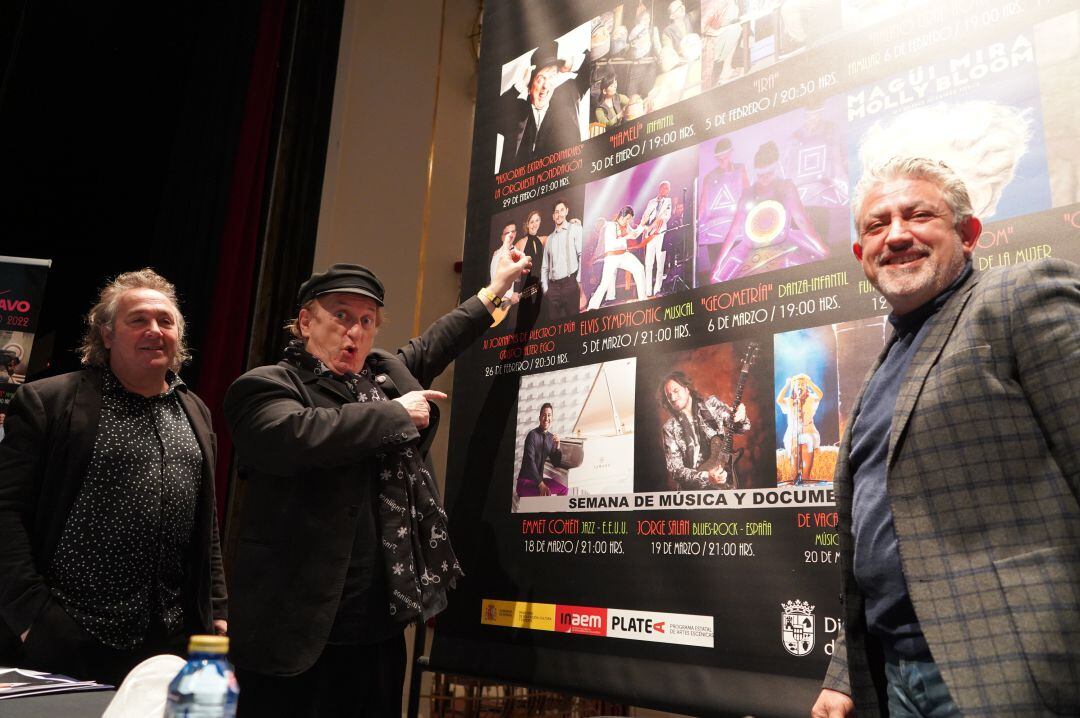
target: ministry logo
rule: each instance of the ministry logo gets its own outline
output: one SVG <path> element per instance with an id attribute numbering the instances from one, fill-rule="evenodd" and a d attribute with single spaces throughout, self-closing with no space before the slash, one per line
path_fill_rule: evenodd
<path id="1" fill-rule="evenodd" d="M 815 618 L 813 613 L 815 606 L 811 605 L 806 602 L 796 599 L 781 604 L 782 608 L 781 619 L 782 641 L 786 650 L 794 656 L 804 656 L 809 654 L 813 648 L 815 641 Z"/>

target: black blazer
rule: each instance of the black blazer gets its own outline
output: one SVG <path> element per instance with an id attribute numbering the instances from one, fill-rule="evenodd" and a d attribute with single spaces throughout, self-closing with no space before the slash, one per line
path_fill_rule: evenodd
<path id="1" fill-rule="evenodd" d="M 377 494 L 374 454 L 410 443 L 418 448 L 424 460 L 438 424 L 438 409 L 432 404 L 431 423 L 420 432 L 398 402 L 355 402 L 341 383 L 282 362 L 248 371 L 231 386 L 225 398 L 225 411 L 238 456 L 240 477 L 247 481 L 236 556 L 231 574 L 232 614 L 230 625 L 231 659 L 240 667 L 265 674 L 287 676 L 307 671 L 323 652 L 337 611 L 356 536 L 361 537 L 364 589 L 379 592 L 382 564 L 374 499 Z M 381 388 L 391 399 L 426 387 L 491 324 L 491 315 L 475 296 L 434 323 L 429 329 L 393 354 L 377 349 L 371 353 Z M 391 631 L 405 626 L 390 624 Z"/>
<path id="2" fill-rule="evenodd" d="M 49 589 L 39 569 L 50 563 L 74 502 L 84 481 L 100 423 L 102 371 L 89 369 L 21 385 L 8 408 L 5 439 L 0 442 L 0 642 L 0 657 L 10 654 L 18 645 L 18 636 L 32 624 L 49 598 Z M 184 607 L 190 630 L 211 632 L 213 618 L 226 618 L 226 595 L 217 528 L 214 485 L 216 443 L 207 406 L 184 386 L 178 390 L 179 400 L 191 424 L 203 455 L 202 479 L 187 569 L 187 588 Z"/>

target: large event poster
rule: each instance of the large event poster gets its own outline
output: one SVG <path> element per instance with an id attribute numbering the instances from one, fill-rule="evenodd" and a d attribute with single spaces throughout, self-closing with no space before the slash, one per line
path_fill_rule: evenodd
<path id="1" fill-rule="evenodd" d="M 979 270 L 1050 256 L 1076 260 L 1080 211 L 1079 14 L 1075 3 L 1050 0 L 668 0 L 492 1 L 485 5 L 463 277 L 465 295 L 487 284 L 495 251 L 510 243 L 534 257 L 532 274 L 514 288 L 515 305 L 456 364 L 447 493 L 453 539 L 466 575 L 437 624 L 432 666 L 699 715 L 806 715 L 833 650 L 840 614 L 832 472 L 852 402 L 888 335 L 887 304 L 865 281 L 852 255 L 851 195 L 863 163 L 901 154 L 942 158 L 965 177 L 984 228 L 974 259 Z"/>
<path id="2" fill-rule="evenodd" d="M 0 440 L 3 436 L 3 418 L 16 388 L 25 381 L 48 271 L 52 261 L 39 259 L 0 256 Z"/>

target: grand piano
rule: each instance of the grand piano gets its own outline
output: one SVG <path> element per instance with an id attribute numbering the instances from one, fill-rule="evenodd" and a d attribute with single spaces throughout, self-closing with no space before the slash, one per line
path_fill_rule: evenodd
<path id="1" fill-rule="evenodd" d="M 634 447 L 635 359 L 629 358 L 597 364 L 587 391 L 578 395 L 576 417 L 569 435 L 560 434 L 562 459 L 559 466 L 545 464 L 545 475 L 566 485 L 571 495 L 633 493 Z"/>

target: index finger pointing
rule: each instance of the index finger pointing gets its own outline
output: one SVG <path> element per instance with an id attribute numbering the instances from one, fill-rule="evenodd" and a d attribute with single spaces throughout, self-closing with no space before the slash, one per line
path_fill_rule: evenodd
<path id="1" fill-rule="evenodd" d="M 447 399 L 447 394 L 440 391 L 434 390 L 421 390 L 419 393 L 423 396 L 425 400 L 443 399 Z"/>

